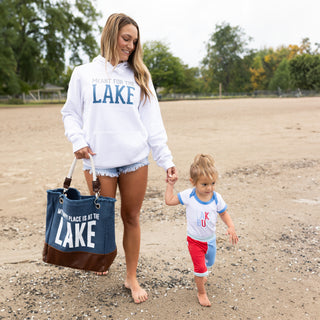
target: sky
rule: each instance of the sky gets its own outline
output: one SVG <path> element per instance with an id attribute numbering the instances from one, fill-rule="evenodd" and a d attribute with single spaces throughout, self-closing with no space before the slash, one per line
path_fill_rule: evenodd
<path id="1" fill-rule="evenodd" d="M 95 8 L 104 15 L 98 24 L 103 27 L 109 15 L 113 13 L 124 13 L 132 17 L 138 23 L 142 43 L 153 40 L 160 41 L 166 44 L 173 55 L 180 58 L 182 62 L 190 67 L 198 67 L 206 52 L 205 45 L 215 30 L 215 26 L 224 22 L 229 23 L 232 27 L 239 26 L 244 32 L 247 37 L 254 38 L 249 44 L 249 48 L 260 50 L 266 47 L 271 47 L 275 49 L 282 45 L 287 46 L 291 44 L 301 44 L 302 39 L 308 37 L 313 45 L 320 42 L 320 21 L 319 17 L 320 7 L 320 1 L 315 0 L 219 0 L 119 0 L 94 0 Z M 100 36 L 96 39 L 100 44 Z"/>

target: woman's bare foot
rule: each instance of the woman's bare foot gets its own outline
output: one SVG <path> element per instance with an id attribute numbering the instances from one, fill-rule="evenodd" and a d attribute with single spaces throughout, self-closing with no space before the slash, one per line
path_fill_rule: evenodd
<path id="1" fill-rule="evenodd" d="M 201 305 L 206 307 L 210 307 L 211 305 L 211 303 L 208 298 L 206 293 L 202 294 L 199 294 L 198 292 L 198 300 L 200 304 Z"/>
<path id="2" fill-rule="evenodd" d="M 135 279 L 131 281 L 130 281 L 127 279 L 124 284 L 127 289 L 131 290 L 131 294 L 134 301 L 134 302 L 138 304 L 144 302 L 148 299 L 147 292 L 142 288 L 140 286 L 137 280 Z"/>

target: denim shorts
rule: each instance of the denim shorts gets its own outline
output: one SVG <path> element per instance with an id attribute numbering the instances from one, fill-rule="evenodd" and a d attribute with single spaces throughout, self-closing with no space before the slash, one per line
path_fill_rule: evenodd
<path id="1" fill-rule="evenodd" d="M 108 168 L 102 169 L 104 168 L 97 168 L 95 169 L 97 177 L 98 176 L 99 176 L 119 177 L 119 175 L 123 173 L 127 173 L 135 171 L 144 166 L 149 165 L 148 157 L 146 157 L 146 158 L 138 162 L 129 165 L 118 167 L 112 168 Z M 83 166 L 83 170 L 89 170 L 91 175 L 92 173 L 91 166 L 88 166 L 84 164 Z"/>

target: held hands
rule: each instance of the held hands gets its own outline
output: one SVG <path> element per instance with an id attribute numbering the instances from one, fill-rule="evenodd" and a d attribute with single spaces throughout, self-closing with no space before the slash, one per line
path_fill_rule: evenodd
<path id="1" fill-rule="evenodd" d="M 225 234 L 229 235 L 230 239 L 230 244 L 231 242 L 234 246 L 235 245 L 237 244 L 239 239 L 238 238 L 237 233 L 236 235 L 235 228 L 232 226 L 227 229 L 227 233 Z"/>
<path id="2" fill-rule="evenodd" d="M 176 168 L 174 167 L 172 167 L 167 170 L 167 174 L 166 181 L 167 182 L 165 194 L 165 202 L 167 205 L 174 206 L 179 204 L 180 202 L 178 196 L 174 194 L 174 185 L 177 180 L 178 180 Z"/>
<path id="3" fill-rule="evenodd" d="M 178 179 L 176 167 L 172 167 L 168 169 L 167 172 L 166 182 L 173 185 Z"/>
<path id="4" fill-rule="evenodd" d="M 74 152 L 76 158 L 79 159 L 89 159 L 89 154 L 93 156 L 94 155 L 96 154 L 90 149 L 92 148 L 88 147 L 85 147 L 83 148 L 82 148 Z"/>

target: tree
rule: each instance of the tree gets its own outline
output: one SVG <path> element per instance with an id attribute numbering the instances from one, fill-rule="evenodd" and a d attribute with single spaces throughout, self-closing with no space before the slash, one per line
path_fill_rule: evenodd
<path id="1" fill-rule="evenodd" d="M 290 77 L 289 62 L 285 57 L 280 63 L 273 76 L 269 84 L 269 90 L 287 90 L 289 89 L 291 84 L 290 81 Z"/>
<path id="2" fill-rule="evenodd" d="M 204 79 L 207 84 L 207 91 L 216 91 L 221 83 L 224 91 L 242 91 L 241 84 L 246 85 L 245 82 L 249 83 L 250 75 L 248 68 L 245 66 L 243 58 L 246 54 L 252 54 L 247 47 L 248 43 L 251 39 L 246 37 L 244 32 L 239 26 L 233 27 L 227 23 L 223 23 L 220 25 L 216 25 L 215 32 L 211 35 L 206 47 L 208 52 L 202 62 L 202 72 Z"/>
<path id="3" fill-rule="evenodd" d="M 20 89 L 19 79 L 17 76 L 15 71 L 17 67 L 17 64 L 14 56 L 14 52 L 12 46 L 15 41 L 15 34 L 12 30 L 11 26 L 8 20 L 9 16 L 9 12 L 12 7 L 11 1 L 8 6 L 4 6 L 0 2 L 0 94 L 3 93 L 11 94 L 16 92 Z"/>
<path id="4" fill-rule="evenodd" d="M 299 48 L 300 50 L 298 51 L 302 54 L 312 54 L 312 52 L 311 43 L 309 38 L 303 38 L 301 42 L 301 44 Z"/>
<path id="5" fill-rule="evenodd" d="M 301 44 L 299 47 L 298 54 L 294 58 L 290 60 L 289 65 L 290 76 L 292 80 L 294 87 L 307 90 L 320 90 L 320 56 L 318 52 L 320 47 L 319 43 L 315 43 L 315 48 L 313 51 L 309 38 L 305 38 L 301 40 Z"/>
<path id="6" fill-rule="evenodd" d="M 320 55 L 303 54 L 297 56 L 290 61 L 289 65 L 290 75 L 295 88 L 298 88 L 308 90 L 320 90 Z"/>
<path id="7" fill-rule="evenodd" d="M 31 88 L 36 88 L 48 82 L 59 83 L 60 77 L 65 69 L 67 51 L 71 53 L 70 61 L 73 65 L 83 63 L 82 56 L 92 58 L 97 54 L 98 47 L 94 37 L 98 27 L 97 21 L 101 15 L 95 8 L 89 0 L 76 0 L 72 1 L 58 0 L 1 0 L 0 5 L 1 22 L 0 41 L 0 64 L 1 68 L 0 83 L 0 94 L 26 92 Z"/>
<path id="8" fill-rule="evenodd" d="M 281 60 L 287 55 L 283 55 L 283 47 L 280 48 L 275 51 L 272 47 L 269 48 L 265 48 L 257 52 L 254 58 L 250 69 L 252 86 L 254 90 L 267 90 L 270 82 Z"/>
<path id="9" fill-rule="evenodd" d="M 312 51 L 310 42 L 308 38 L 303 38 L 300 45 L 290 45 L 287 47 L 281 46 L 275 50 L 272 47 L 263 49 L 257 52 L 250 67 L 252 88 L 255 90 L 277 90 L 279 87 L 284 90 L 292 86 L 290 78 L 289 62 L 297 56 L 305 54 L 310 54 L 314 55 L 317 54 L 318 46 L 315 51 Z"/>
<path id="10" fill-rule="evenodd" d="M 159 41 L 149 41 L 143 44 L 144 58 L 144 62 L 149 70 L 152 76 L 153 83 L 156 90 L 161 87 L 161 88 L 165 88 L 166 92 L 175 92 L 178 87 L 180 82 L 184 80 L 184 68 L 182 63 L 179 58 L 175 57 L 171 54 L 167 45 Z"/>
<path id="11" fill-rule="evenodd" d="M 203 86 L 202 80 L 200 77 L 200 72 L 199 68 L 194 67 L 189 69 L 188 65 L 184 65 L 184 74 L 183 81 L 180 82 L 178 86 L 178 93 L 194 94 L 198 94 L 203 92 L 202 88 Z"/>

